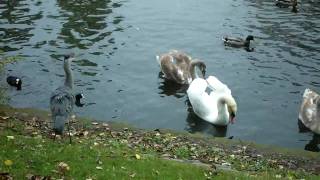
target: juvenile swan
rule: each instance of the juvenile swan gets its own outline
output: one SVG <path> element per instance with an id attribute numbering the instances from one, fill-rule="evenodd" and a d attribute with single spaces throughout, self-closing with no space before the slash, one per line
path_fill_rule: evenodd
<path id="1" fill-rule="evenodd" d="M 193 81 L 192 80 L 198 77 L 197 70 L 197 69 L 201 71 L 202 78 L 206 76 L 205 75 L 206 66 L 204 62 L 200 60 L 192 60 L 191 57 L 184 53 L 176 50 L 169 51 L 171 52 L 156 57 L 160 66 L 161 70 L 164 75 L 165 78 L 173 81 L 180 84 L 189 84 Z"/>
<path id="2" fill-rule="evenodd" d="M 226 126 L 230 123 L 234 123 L 237 110 L 237 105 L 234 99 L 231 94 L 231 90 L 224 84 L 215 77 L 210 75 L 206 80 L 201 78 L 197 78 L 193 80 L 188 89 L 187 92 L 190 102 L 196 115 L 204 120 L 216 125 Z M 207 92 L 207 88 L 210 89 L 211 92 Z"/>
<path id="3" fill-rule="evenodd" d="M 66 55 L 64 58 L 64 69 L 66 77 L 64 85 L 57 88 L 52 94 L 50 98 L 50 107 L 52 115 L 53 125 L 53 129 L 56 135 L 57 134 L 62 135 L 66 121 L 69 119 L 71 114 L 73 110 L 73 106 L 75 102 L 75 98 L 73 94 L 73 77 L 70 65 L 73 59 L 74 55 L 72 54 L 70 55 Z M 68 127 L 70 142 L 71 144 L 70 126 L 69 121 L 68 123 Z"/>
<path id="4" fill-rule="evenodd" d="M 320 95 L 315 92 L 309 89 L 307 89 L 304 91 L 303 98 L 299 114 L 299 118 L 304 125 L 312 131 L 317 134 L 320 134 Z"/>

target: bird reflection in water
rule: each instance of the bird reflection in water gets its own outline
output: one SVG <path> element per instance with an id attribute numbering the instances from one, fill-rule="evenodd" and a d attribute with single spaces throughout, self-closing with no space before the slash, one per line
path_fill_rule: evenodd
<path id="1" fill-rule="evenodd" d="M 184 85 L 178 84 L 173 81 L 167 80 L 163 77 L 163 73 L 161 72 L 160 71 L 158 76 L 161 81 L 159 87 L 158 87 L 160 91 L 159 94 L 162 96 L 160 97 L 164 97 L 164 95 L 169 96 L 175 96 L 177 98 L 181 98 L 185 96 L 186 94 L 186 90 L 188 89 L 188 85 Z"/>
<path id="2" fill-rule="evenodd" d="M 304 149 L 308 151 L 319 152 L 320 152 L 320 148 L 318 146 L 320 143 L 320 135 L 315 133 L 313 133 L 313 137 L 312 138 L 309 142 L 310 143 L 306 144 Z M 299 130 L 300 133 L 309 132 L 310 132 L 310 129 L 305 126 L 300 120 L 298 120 L 298 124 Z"/>
<path id="3" fill-rule="evenodd" d="M 191 106 L 189 106 L 188 110 L 189 112 L 186 120 L 188 124 L 186 128 L 187 131 L 191 133 L 194 133 L 199 132 L 212 135 L 215 137 L 226 137 L 227 131 L 227 126 L 220 126 L 214 125 L 208 122 L 203 120 L 196 115 L 193 111 Z"/>

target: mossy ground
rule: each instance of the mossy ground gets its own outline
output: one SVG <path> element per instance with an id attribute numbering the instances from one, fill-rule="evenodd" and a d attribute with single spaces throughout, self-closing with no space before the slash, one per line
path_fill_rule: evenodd
<path id="1" fill-rule="evenodd" d="M 319 179 L 320 165 L 320 154 L 303 151 L 296 151 L 266 146 L 262 147 L 254 144 L 218 138 L 209 138 L 198 135 L 191 135 L 187 133 L 177 133 L 164 130 L 147 131 L 113 123 L 96 123 L 83 119 L 74 119 L 72 125 L 72 138 L 73 142 L 69 144 L 68 136 L 54 140 L 52 138 L 50 128 L 50 116 L 48 112 L 29 109 L 16 109 L 0 105 L 0 179 L 10 178 L 19 179 L 42 177 L 40 178 L 91 179 L 277 179 Z"/>

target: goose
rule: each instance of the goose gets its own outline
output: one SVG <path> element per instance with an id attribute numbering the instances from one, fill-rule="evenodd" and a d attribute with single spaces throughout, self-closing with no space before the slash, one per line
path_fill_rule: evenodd
<path id="1" fill-rule="evenodd" d="M 229 124 L 235 122 L 235 118 L 237 111 L 237 105 L 235 100 L 231 94 L 231 90 L 224 84 L 214 76 L 209 76 L 207 79 L 197 78 L 192 81 L 187 91 L 188 96 L 193 109 L 194 113 L 202 119 L 211 123 L 215 125 L 225 126 Z M 212 92 L 208 92 L 208 90 Z"/>
<path id="2" fill-rule="evenodd" d="M 179 84 L 190 84 L 192 80 L 196 78 L 198 75 L 195 71 L 200 70 L 203 77 L 205 76 L 206 66 L 204 62 L 200 60 L 196 59 L 192 60 L 192 58 L 183 52 L 177 51 L 178 50 L 173 50 L 168 53 L 166 53 L 160 56 L 157 56 L 157 59 L 164 77 L 169 80 L 173 81 Z"/>
<path id="3" fill-rule="evenodd" d="M 316 92 L 312 90 L 307 88 L 304 92 L 303 97 L 302 103 L 300 109 L 299 116 L 299 120 L 309 129 L 313 132 L 317 134 L 320 134 L 320 95 L 316 93 Z"/>
<path id="4" fill-rule="evenodd" d="M 292 12 L 296 12 L 298 11 L 297 8 L 297 4 L 298 6 L 297 0 L 276 0 L 275 3 L 275 5 L 281 8 L 290 8 L 288 7 L 292 6 Z"/>
<path id="5" fill-rule="evenodd" d="M 7 77 L 7 83 L 12 86 L 17 87 L 17 90 L 21 90 L 22 82 L 21 78 L 14 76 L 11 76 Z"/>
<path id="6" fill-rule="evenodd" d="M 53 126 L 53 130 L 56 136 L 56 134 L 62 135 L 63 133 L 64 127 L 66 122 L 68 121 L 68 122 L 68 127 L 70 143 L 71 143 L 70 126 L 70 124 L 69 119 L 73 111 L 73 107 L 75 102 L 75 98 L 73 94 L 73 85 L 74 87 L 73 79 L 73 75 L 70 66 L 71 63 L 74 58 L 74 54 L 70 54 L 72 55 L 66 55 L 64 58 L 64 65 L 63 65 L 66 77 L 65 80 L 64 85 L 57 88 L 52 94 L 50 98 L 50 108 L 52 116 Z"/>
<path id="7" fill-rule="evenodd" d="M 254 38 L 252 35 L 249 35 L 245 38 L 247 39 L 244 39 L 236 37 L 230 37 L 226 36 L 221 39 L 224 41 L 224 46 L 229 46 L 239 48 L 244 47 L 248 49 L 249 49 L 250 45 L 250 41 L 255 39 Z"/>

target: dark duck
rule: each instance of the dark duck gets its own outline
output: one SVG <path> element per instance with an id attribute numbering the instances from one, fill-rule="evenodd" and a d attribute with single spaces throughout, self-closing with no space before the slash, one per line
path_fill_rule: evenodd
<path id="1" fill-rule="evenodd" d="M 297 0 L 276 0 L 275 3 L 275 5 L 281 8 L 290 8 L 288 7 L 292 6 L 292 12 L 296 12 L 294 13 L 298 12 L 297 8 L 298 2 L 297 4 Z"/>
<path id="2" fill-rule="evenodd" d="M 239 38 L 235 37 L 223 37 L 224 44 L 225 46 L 229 46 L 238 48 L 242 48 L 243 47 L 247 49 L 248 50 L 252 50 L 254 49 L 250 49 L 250 41 L 255 39 L 254 38 L 252 35 L 248 35 L 246 38 L 246 39 Z"/>
<path id="3" fill-rule="evenodd" d="M 22 82 L 21 78 L 13 76 L 9 76 L 8 78 L 7 76 L 7 83 L 12 86 L 17 87 L 17 90 L 21 90 Z"/>
<path id="4" fill-rule="evenodd" d="M 84 105 L 84 103 L 81 103 L 81 99 L 84 98 L 85 98 L 83 94 L 81 93 L 79 93 L 75 95 L 75 100 L 76 98 L 75 105 L 78 107 L 83 107 Z"/>

